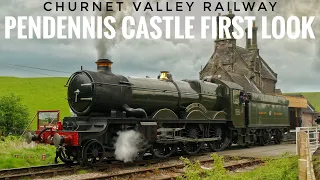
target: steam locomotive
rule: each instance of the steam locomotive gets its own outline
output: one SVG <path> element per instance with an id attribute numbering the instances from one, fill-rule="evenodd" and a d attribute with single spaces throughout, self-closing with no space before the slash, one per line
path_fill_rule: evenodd
<path id="1" fill-rule="evenodd" d="M 96 62 L 98 72 L 83 70 L 73 73 L 67 82 L 68 92 L 68 102 L 71 109 L 77 116 L 73 117 L 65 117 L 56 130 L 49 127 L 36 131 L 33 136 L 30 132 L 27 136 L 27 142 L 35 141 L 39 143 L 45 143 L 57 146 L 57 156 L 66 163 L 79 161 L 91 166 L 97 165 L 106 159 L 115 157 L 115 142 L 120 132 L 131 130 L 139 133 L 144 143 L 139 146 L 139 151 L 137 158 L 142 157 L 147 152 L 158 158 L 166 158 L 175 153 L 196 154 L 204 148 L 214 151 L 221 151 L 233 144 L 249 146 L 256 144 L 266 145 L 273 141 L 276 145 L 282 141 L 283 135 L 289 129 L 288 106 L 289 102 L 285 98 L 271 95 L 245 92 L 243 88 L 238 84 L 208 77 L 201 80 L 174 80 L 171 74 L 167 71 L 162 71 L 158 78 L 136 78 L 113 74 L 111 70 L 112 61 L 105 59 L 101 59 Z"/>

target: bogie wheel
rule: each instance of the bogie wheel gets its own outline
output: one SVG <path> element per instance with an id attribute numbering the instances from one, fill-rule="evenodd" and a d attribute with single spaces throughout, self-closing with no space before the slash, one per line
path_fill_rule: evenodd
<path id="1" fill-rule="evenodd" d="M 90 166 L 94 166 L 99 165 L 102 161 L 104 157 L 104 148 L 102 144 L 95 140 L 89 140 L 84 146 L 82 153 L 83 161 L 86 165 Z"/>
<path id="2" fill-rule="evenodd" d="M 215 125 L 211 125 L 210 124 L 208 134 L 209 132 L 209 138 L 215 138 L 213 137 L 219 138 L 219 140 L 208 142 L 209 145 L 212 150 L 216 152 L 221 151 L 228 147 L 231 143 L 232 144 L 230 139 L 228 135 L 228 131 L 227 131 L 220 127 Z"/>
<path id="3" fill-rule="evenodd" d="M 274 143 L 276 144 L 280 144 L 282 140 L 283 137 L 281 132 L 278 128 L 277 130 L 276 128 L 274 138 Z"/>
<path id="4" fill-rule="evenodd" d="M 182 137 L 191 139 L 191 138 L 196 140 L 198 138 L 202 138 L 202 133 L 199 127 L 199 126 L 196 125 L 192 126 L 188 126 L 188 124 L 184 130 L 182 130 Z M 192 154 L 196 154 L 201 150 L 202 144 L 203 143 L 198 142 L 183 142 L 180 147 L 183 152 L 187 154 L 194 155 Z"/>
<path id="5" fill-rule="evenodd" d="M 175 144 L 166 144 L 158 143 L 154 143 L 151 148 L 152 153 L 154 156 L 158 158 L 163 159 L 170 157 L 175 151 L 176 153 L 177 145 Z"/>
<path id="6" fill-rule="evenodd" d="M 263 146 L 268 145 L 271 141 L 271 134 L 266 130 L 261 130 L 261 136 L 259 138 L 259 142 L 261 146 Z"/>

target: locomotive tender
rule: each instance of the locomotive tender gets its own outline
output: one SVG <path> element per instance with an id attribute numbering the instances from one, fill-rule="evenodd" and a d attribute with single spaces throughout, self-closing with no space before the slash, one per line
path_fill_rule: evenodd
<path id="1" fill-rule="evenodd" d="M 240 85 L 234 83 L 208 77 L 201 80 L 184 80 L 180 81 L 174 80 L 169 72 L 163 70 L 157 79 L 147 78 L 136 78 L 113 74 L 111 70 L 112 61 L 105 59 L 101 59 L 96 62 L 98 71 L 97 72 L 82 70 L 72 74 L 67 83 L 68 91 L 68 104 L 77 117 L 65 117 L 62 126 L 60 123 L 56 131 L 49 127 L 36 131 L 35 135 L 28 134 L 27 138 L 28 142 L 34 141 L 57 145 L 57 155 L 64 162 L 80 161 L 88 165 L 95 165 L 101 163 L 104 158 L 114 158 L 115 148 L 114 144 L 119 132 L 129 130 L 133 130 L 139 132 L 145 143 L 138 147 L 141 158 L 146 151 L 158 158 L 166 158 L 177 152 L 182 152 L 188 154 L 196 154 L 203 148 L 209 148 L 213 151 L 221 151 L 232 144 L 247 145 L 261 144 L 266 145 L 273 141 L 277 144 L 281 143 L 283 133 L 287 132 L 289 127 L 288 108 L 289 101 L 282 97 L 253 93 L 246 93 Z"/>

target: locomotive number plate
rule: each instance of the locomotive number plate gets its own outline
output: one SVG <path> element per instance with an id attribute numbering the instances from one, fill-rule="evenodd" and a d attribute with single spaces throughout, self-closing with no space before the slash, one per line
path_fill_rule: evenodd
<path id="1" fill-rule="evenodd" d="M 235 115 L 241 115 L 240 110 L 241 109 L 235 109 Z"/>

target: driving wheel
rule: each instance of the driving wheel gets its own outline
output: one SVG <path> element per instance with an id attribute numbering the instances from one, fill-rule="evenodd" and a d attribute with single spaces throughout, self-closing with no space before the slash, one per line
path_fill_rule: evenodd
<path id="1" fill-rule="evenodd" d="M 87 165 L 91 166 L 95 166 L 101 163 L 104 157 L 104 148 L 102 144 L 95 140 L 90 140 L 92 141 L 88 141 L 85 145 L 82 152 L 83 162 Z"/>
<path id="2" fill-rule="evenodd" d="M 190 139 L 194 139 L 194 142 L 191 141 L 183 142 L 180 147 L 181 147 L 181 149 L 184 153 L 192 155 L 193 154 L 197 154 L 201 149 L 201 147 L 202 143 L 196 141 L 197 139 L 202 137 L 202 133 L 199 127 L 200 126 L 185 126 L 187 127 L 183 130 L 182 131 L 182 137 Z"/>
<path id="3" fill-rule="evenodd" d="M 228 138 L 227 134 L 228 133 L 221 128 L 221 127 L 214 125 L 210 125 L 209 127 L 209 131 L 208 131 L 210 139 L 215 137 L 219 139 L 218 140 L 209 142 L 208 143 L 211 149 L 216 152 L 221 151 L 228 147 L 231 143 L 232 145 L 230 138 Z"/>

